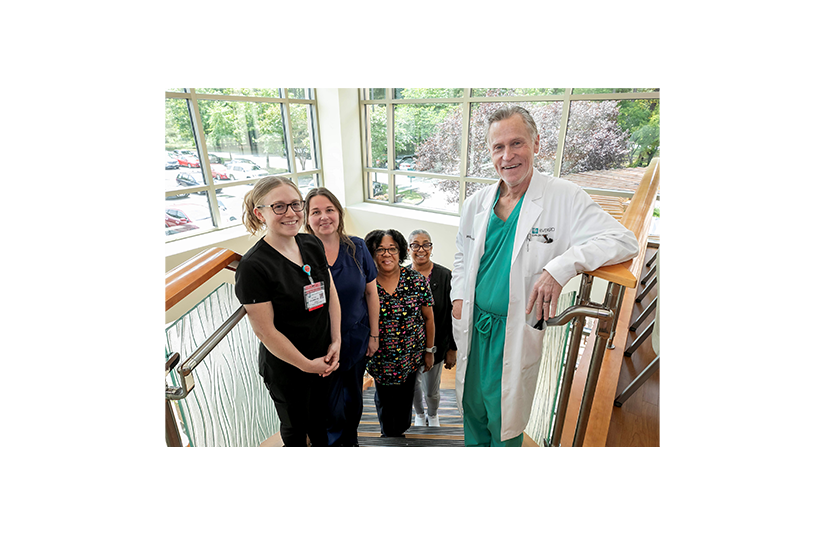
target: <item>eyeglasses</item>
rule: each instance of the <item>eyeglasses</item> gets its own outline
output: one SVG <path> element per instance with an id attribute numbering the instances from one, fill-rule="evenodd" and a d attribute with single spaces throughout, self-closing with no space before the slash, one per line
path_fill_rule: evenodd
<path id="1" fill-rule="evenodd" d="M 393 246 L 392 246 L 388 248 L 377 248 L 374 253 L 378 256 L 383 255 L 386 253 L 388 253 L 393 256 L 398 254 L 399 251 L 397 247 Z"/>
<path id="2" fill-rule="evenodd" d="M 305 203 L 304 201 L 296 201 L 290 204 L 278 203 L 269 205 L 265 205 L 255 206 L 260 209 L 267 207 L 271 207 L 273 211 L 276 215 L 284 215 L 287 211 L 287 207 L 291 207 L 294 213 L 298 213 L 302 211 Z"/>
<path id="3" fill-rule="evenodd" d="M 417 251 L 420 249 L 427 251 L 431 250 L 433 244 L 428 242 L 428 243 L 421 244 L 415 243 L 410 244 L 410 249 L 413 251 Z"/>

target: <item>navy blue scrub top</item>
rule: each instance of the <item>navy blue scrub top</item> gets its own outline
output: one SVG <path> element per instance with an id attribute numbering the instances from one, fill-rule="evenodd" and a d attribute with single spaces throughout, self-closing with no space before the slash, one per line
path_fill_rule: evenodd
<path id="1" fill-rule="evenodd" d="M 360 265 L 360 269 L 346 244 L 340 243 L 338 256 L 330 270 L 338 295 L 341 307 L 341 330 L 342 340 L 340 368 L 345 371 L 365 356 L 369 337 L 369 319 L 365 291 L 367 283 L 375 280 L 377 273 L 376 267 L 363 239 L 353 236 L 349 236 L 356 246 L 355 257 Z"/>

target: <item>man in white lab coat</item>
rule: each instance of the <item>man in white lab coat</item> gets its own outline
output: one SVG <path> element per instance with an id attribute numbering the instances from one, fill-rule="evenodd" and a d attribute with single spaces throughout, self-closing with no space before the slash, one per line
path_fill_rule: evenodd
<path id="1" fill-rule="evenodd" d="M 474 194 L 464 206 L 456 241 L 457 247 L 452 278 L 453 329 L 458 351 L 456 386 L 458 405 L 463 409 L 465 446 L 520 446 L 529 417 L 537 382 L 543 332 L 532 327 L 539 321 L 553 317 L 562 287 L 579 272 L 594 270 L 603 265 L 619 263 L 637 256 L 638 244 L 633 234 L 603 210 L 581 188 L 569 181 L 544 175 L 533 168 L 533 160 L 539 149 L 539 136 L 535 123 L 527 110 L 517 106 L 507 106 L 495 112 L 488 121 L 487 141 L 493 163 L 501 180 Z"/>

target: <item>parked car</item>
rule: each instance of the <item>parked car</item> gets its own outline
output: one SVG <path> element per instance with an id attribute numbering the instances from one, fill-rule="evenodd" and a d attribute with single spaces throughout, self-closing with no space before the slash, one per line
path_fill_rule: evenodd
<path id="1" fill-rule="evenodd" d="M 397 164 L 399 170 L 404 171 L 414 171 L 414 156 L 405 156 L 396 160 Z"/>
<path id="2" fill-rule="evenodd" d="M 191 219 L 182 211 L 176 208 L 166 208 L 165 213 L 165 226 L 170 227 L 182 225 L 192 223 Z"/>
<path id="3" fill-rule="evenodd" d="M 177 184 L 187 188 L 191 187 L 206 186 L 201 172 L 186 171 L 182 171 L 177 174 L 176 180 Z M 199 191 L 194 193 L 206 195 L 206 191 Z M 215 193 L 221 193 L 223 188 L 218 188 Z"/>
<path id="4" fill-rule="evenodd" d="M 226 166 L 228 166 L 236 164 L 244 164 L 259 165 L 258 163 L 248 159 L 244 158 L 234 158 L 228 162 L 225 163 Z"/>
<path id="5" fill-rule="evenodd" d="M 166 160 L 165 161 L 165 169 L 179 169 L 179 164 L 176 157 L 173 157 L 170 153 L 166 152 L 165 155 Z"/>
<path id="6" fill-rule="evenodd" d="M 225 166 L 218 163 L 210 163 L 211 170 L 213 179 L 227 180 L 231 179 L 229 177 L 227 168 Z"/>
<path id="7" fill-rule="evenodd" d="M 220 157 L 214 154 L 209 153 L 208 155 L 210 163 L 210 167 L 212 172 L 213 179 L 229 180 L 227 169 L 223 164 L 224 160 Z"/>
<path id="8" fill-rule="evenodd" d="M 254 164 L 246 163 L 231 163 L 226 167 L 230 178 L 234 180 L 241 180 L 253 178 L 258 178 L 270 175 L 267 171 Z"/>
<path id="9" fill-rule="evenodd" d="M 200 167 L 200 162 L 197 156 L 189 155 L 182 155 L 178 160 L 179 165 L 187 167 L 187 168 Z"/>
<path id="10" fill-rule="evenodd" d="M 211 215 L 207 205 L 195 202 L 182 202 L 167 206 L 166 210 L 167 218 L 170 211 L 176 215 L 182 216 L 187 219 L 189 223 L 195 224 L 199 222 L 203 225 L 207 227 L 211 226 Z M 218 200 L 219 208 L 222 214 L 222 218 L 226 221 L 227 208 L 221 200 Z M 228 221 L 236 221 L 237 219 L 234 215 L 228 217 Z"/>
<path id="11" fill-rule="evenodd" d="M 179 165 L 184 166 L 189 168 L 196 167 L 200 167 L 199 159 L 196 152 L 192 150 L 186 149 L 177 149 L 173 151 L 173 153 L 177 159 Z"/>

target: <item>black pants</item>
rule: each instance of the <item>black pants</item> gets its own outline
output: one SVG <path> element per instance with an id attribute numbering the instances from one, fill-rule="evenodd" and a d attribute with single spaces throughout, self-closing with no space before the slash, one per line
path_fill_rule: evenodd
<path id="1" fill-rule="evenodd" d="M 367 358 L 363 357 L 349 369 L 344 371 L 338 370 L 332 373 L 330 377 L 329 408 L 329 418 L 327 426 L 328 444 L 332 446 L 358 446 L 357 431 L 363 411 L 363 381 Z"/>
<path id="2" fill-rule="evenodd" d="M 401 385 L 375 385 L 375 403 L 381 429 L 382 436 L 391 437 L 401 437 L 412 424 L 412 407 L 416 378 L 416 373 L 411 373 Z"/>
<path id="3" fill-rule="evenodd" d="M 264 381 L 274 402 L 281 423 L 280 433 L 285 446 L 307 447 L 306 440 L 308 436 L 313 447 L 327 446 L 326 420 L 328 411 L 329 377 L 323 378 L 316 374 L 305 373 L 293 366 L 278 359 L 269 359 L 262 368 Z"/>

